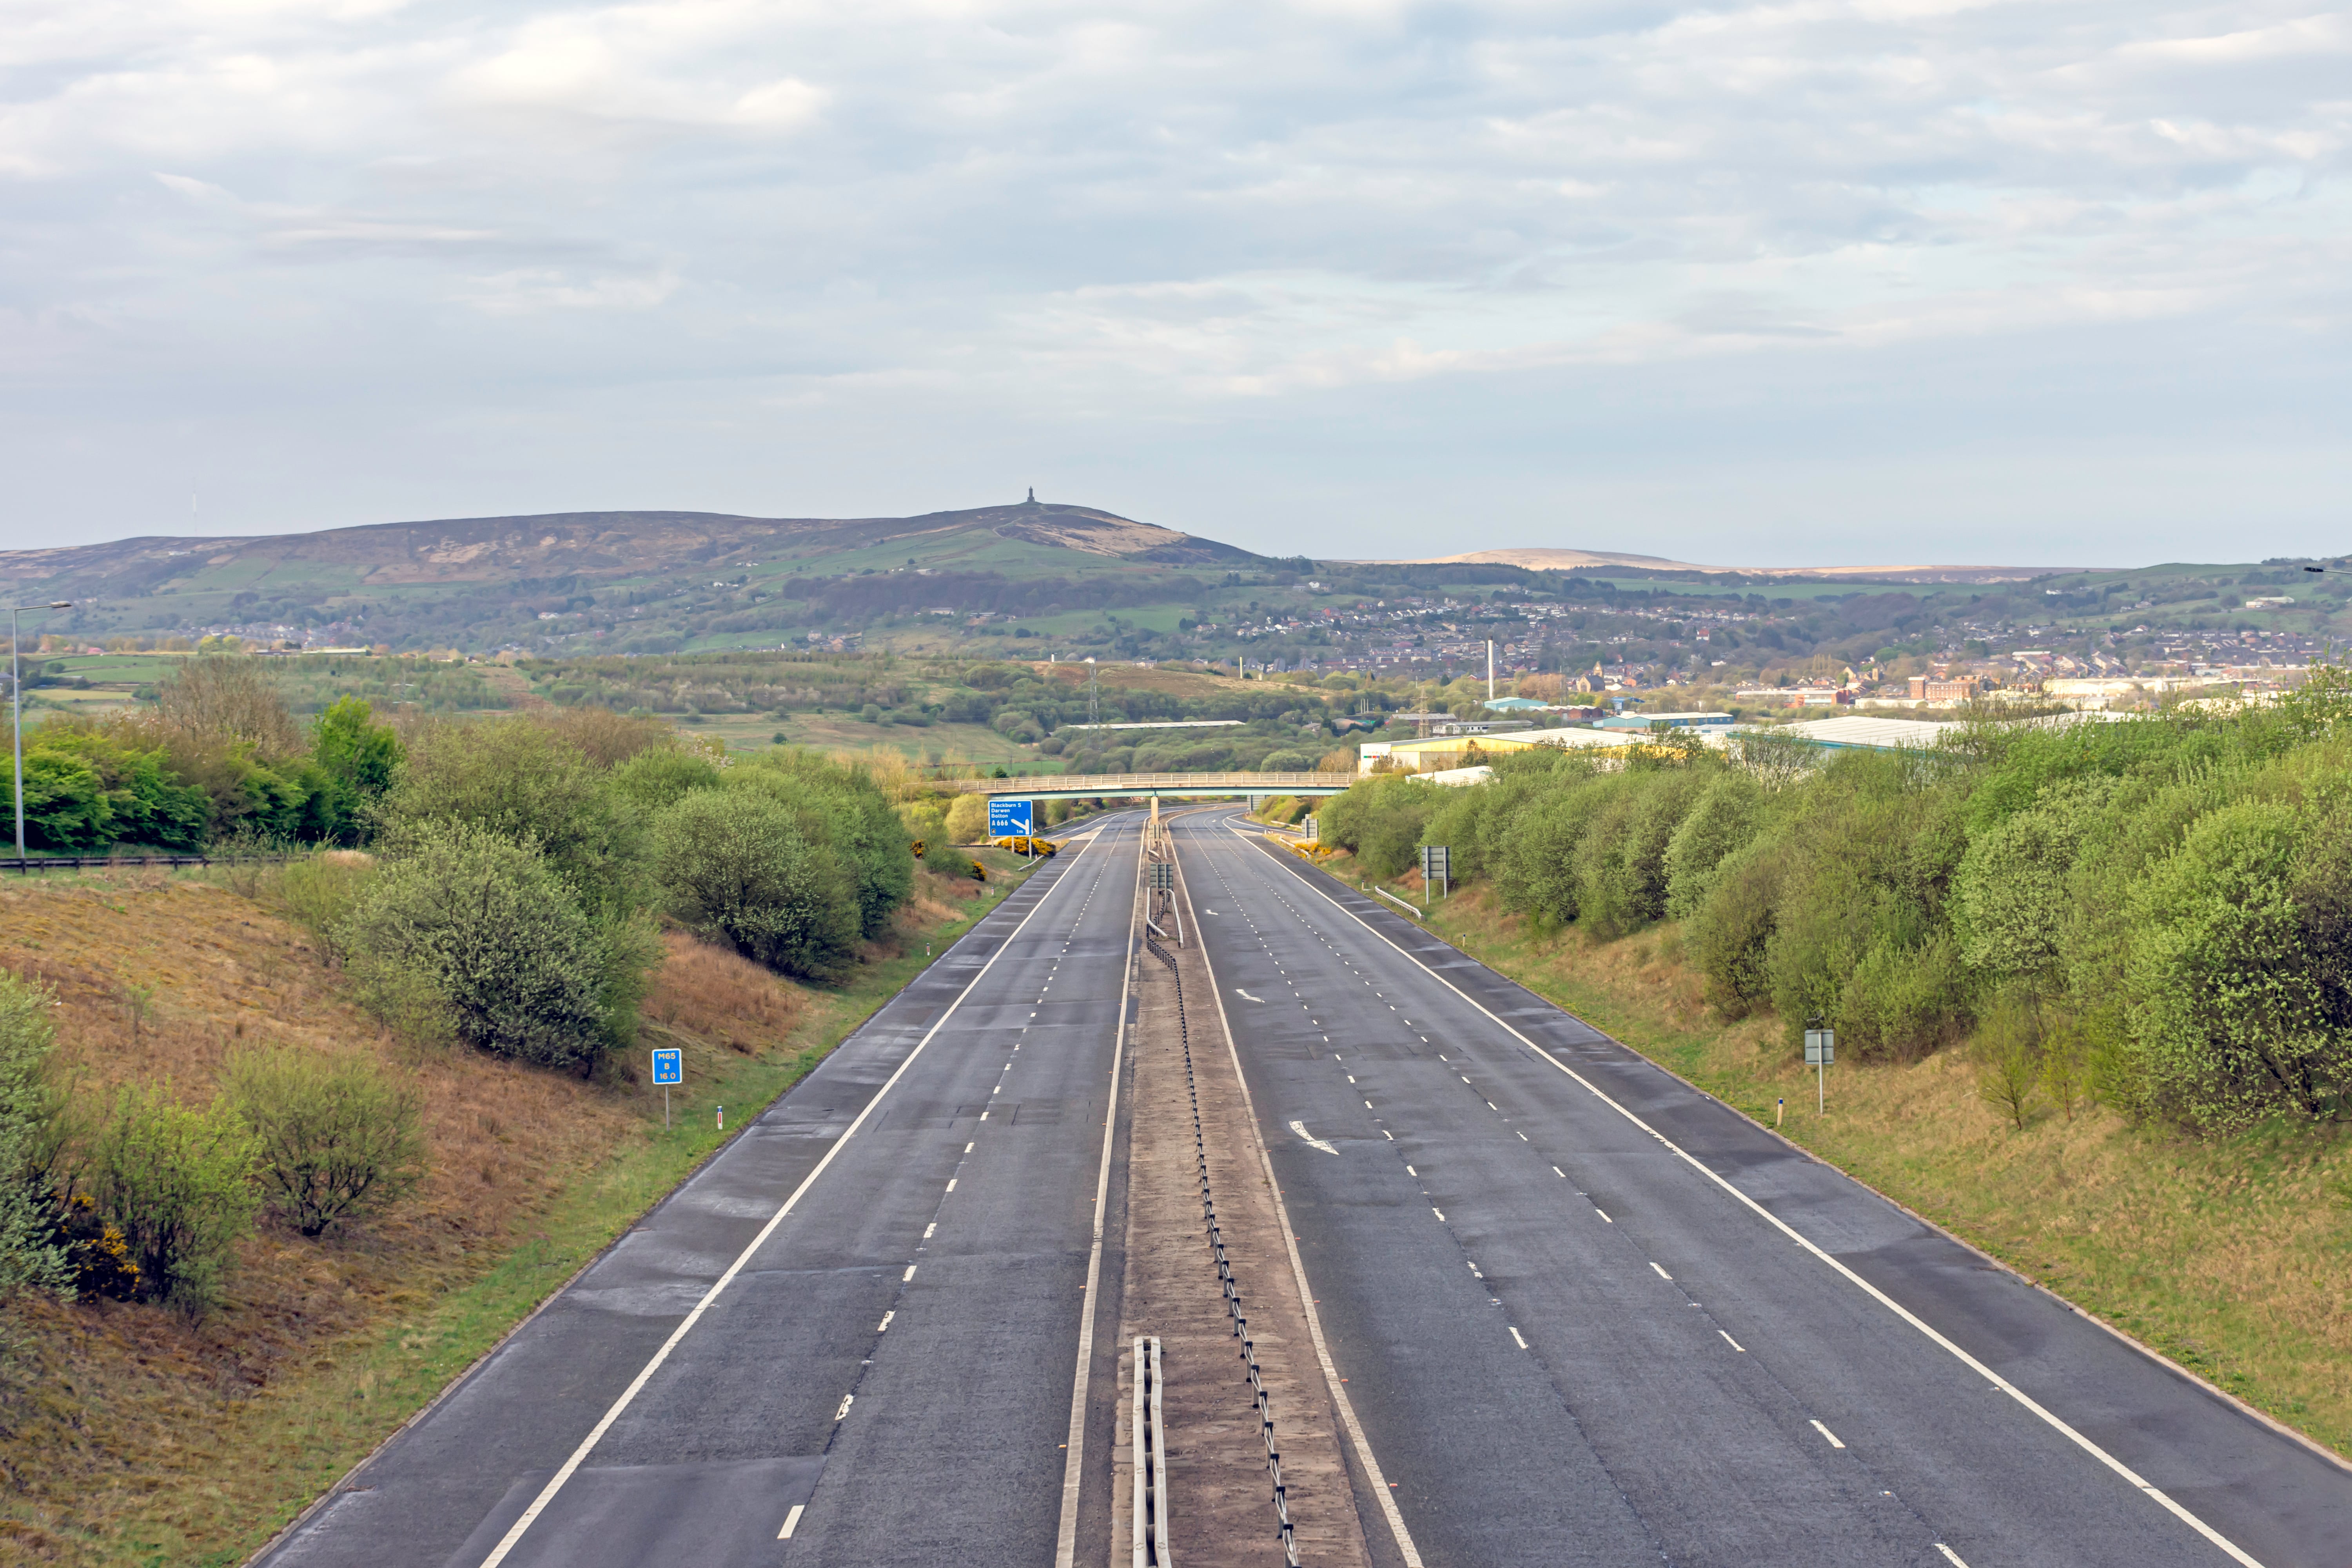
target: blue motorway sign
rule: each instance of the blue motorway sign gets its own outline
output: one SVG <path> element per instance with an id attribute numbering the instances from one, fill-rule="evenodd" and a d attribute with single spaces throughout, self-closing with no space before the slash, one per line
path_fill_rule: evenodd
<path id="1" fill-rule="evenodd" d="M 678 1048 L 656 1049 L 652 1054 L 653 1083 L 657 1086 L 682 1085 L 682 1049 Z"/>
<path id="2" fill-rule="evenodd" d="M 1033 834 L 1034 804 L 1031 800 L 992 797 L 989 802 L 988 831 L 991 837 L 1024 837 Z"/>

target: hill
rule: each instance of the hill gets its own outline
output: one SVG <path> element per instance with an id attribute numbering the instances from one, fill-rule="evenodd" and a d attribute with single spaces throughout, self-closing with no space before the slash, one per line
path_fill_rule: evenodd
<path id="1" fill-rule="evenodd" d="M 1516 548 L 1489 550 L 1397 563 L 1401 564 L 1491 564 L 1549 572 L 1610 567 L 1769 578 L 1867 579 L 1874 581 L 1910 583 L 1990 583 L 2021 581 L 2084 570 L 2081 568 L 1911 564 L 1811 567 L 1733 567 L 1704 565 L 1639 554 L 1552 548 Z"/>
<path id="2" fill-rule="evenodd" d="M 773 602 L 820 600 L 814 618 L 858 622 L 914 598 L 938 615 L 1099 608 L 1188 595 L 1200 575 L 1273 564 L 1232 546 L 1091 508 L 1034 501 L 887 519 L 764 518 L 685 511 L 586 512 L 391 523 L 286 535 L 218 538 L 148 537 L 93 545 L 0 553 L 0 578 L 20 600 L 70 599 L 78 610 L 47 628 L 89 639 L 108 634 L 236 630 L 247 637 L 404 647 L 441 644 L 473 649 L 548 639 L 548 622 L 602 607 L 625 626 L 589 628 L 589 640 L 625 645 L 640 629 L 657 639 L 692 616 L 731 612 L 743 623 L 720 628 L 721 635 L 798 632 L 812 616 L 755 611 Z M 925 582 L 846 583 L 909 572 Z M 672 652 L 702 627 L 669 641 Z"/>

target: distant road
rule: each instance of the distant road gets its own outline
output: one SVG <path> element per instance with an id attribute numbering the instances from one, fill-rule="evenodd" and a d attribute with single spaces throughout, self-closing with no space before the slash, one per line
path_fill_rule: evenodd
<path id="1" fill-rule="evenodd" d="M 1417 1550 L 1429 1564 L 1892 1564 L 2340 1567 L 2352 1560 L 2352 1475 L 1560 1011 L 1327 876 L 1232 832 L 1230 813 L 1180 818 L 1178 849 L 1333 1353 Z M 1401 1561 L 1391 1532 L 1364 1513 L 1375 1551 Z"/>
<path id="2" fill-rule="evenodd" d="M 275 1568 L 476 1568 L 499 1555 L 509 1568 L 603 1568 L 774 1563 L 1034 1568 L 1055 1560 L 1081 1321 L 1118 1309 L 1086 1291 L 1137 858 L 1134 822 L 1113 818 L 1030 879 L 261 1560 Z M 1117 1348 L 1104 1332 L 1087 1436 L 1108 1476 Z M 1089 1563 L 1108 1554 L 1108 1481 L 1088 1498 Z M 1101 1279 L 1120 1279 L 1118 1227 Z"/>

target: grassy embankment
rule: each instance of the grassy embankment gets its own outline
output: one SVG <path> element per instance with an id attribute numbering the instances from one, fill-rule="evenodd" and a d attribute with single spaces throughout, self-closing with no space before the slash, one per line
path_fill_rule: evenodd
<path id="1" fill-rule="evenodd" d="M 243 1248 L 223 1306 L 198 1322 L 164 1309 L 100 1300 L 31 1308 L 28 1351 L 0 1405 L 0 1563 L 227 1564 L 238 1562 L 479 1356 L 719 1144 L 715 1106 L 738 1131 L 917 973 L 1022 879 L 1018 858 L 986 849 L 990 885 L 923 875 L 894 935 L 870 947 L 854 978 L 836 989 L 803 988 L 676 931 L 646 1011 L 645 1044 L 685 1047 L 688 1084 L 673 1093 L 670 1129 L 635 1060 L 602 1084 L 514 1067 L 461 1048 L 418 1048 L 392 1037 L 350 1003 L 340 974 L 321 968 L 301 935 L 269 911 L 265 884 L 237 888 L 157 872 L 97 874 L 0 889 L 0 965 L 57 988 L 60 1053 L 80 1092 L 168 1078 L 184 1100 L 203 1101 L 228 1052 L 250 1041 L 361 1049 L 414 1072 L 424 1089 L 432 1173 L 420 1192 L 377 1220 L 313 1241 L 267 1224 Z"/>
<path id="2" fill-rule="evenodd" d="M 2197 1142 L 2160 1129 L 2132 1127 L 2102 1106 L 2078 1107 L 2071 1121 L 2045 1100 L 2021 1131 L 1979 1093 L 1969 1055 L 1948 1050 L 1913 1063 L 1861 1066 L 1843 1061 L 1829 1069 L 1826 1115 L 1815 1114 L 1815 1083 L 1773 1016 L 1725 1021 L 1704 1001 L 1700 976 L 1681 963 L 1678 931 L 1669 925 L 1602 944 L 1575 931 L 1540 932 L 1476 886 L 1437 903 L 1427 924 L 1448 941 L 1769 1126 L 1786 1098 L 1785 1136 L 2284 1423 L 2352 1456 L 2352 1140 L 2341 1129 L 2272 1128 L 2228 1141 Z M 1328 868 L 1361 886 L 1350 856 L 1339 854 Z M 1388 886 L 1418 902 L 1418 876 Z"/>

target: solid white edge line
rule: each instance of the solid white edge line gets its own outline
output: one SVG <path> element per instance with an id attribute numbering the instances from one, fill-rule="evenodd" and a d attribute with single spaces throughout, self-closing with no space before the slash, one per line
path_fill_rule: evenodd
<path id="1" fill-rule="evenodd" d="M 1209 972 L 1223 1030 L 1244 1103 L 1245 1116 L 1277 1214 L 1314 1348 L 1328 1390 L 1349 1436 L 1350 1443 L 1374 1492 L 1406 1568 L 1425 1568 L 1338 1373 L 1314 1304 L 1312 1290 L 1264 1138 L 1259 1133 L 1253 1100 L 1239 1060 L 1235 1039 L 1204 941 L 1200 953 Z M 1178 888 L 1189 915 L 1193 910 L 1180 855 L 1177 873 Z"/>
<path id="2" fill-rule="evenodd" d="M 2264 1568 L 2262 1563 L 2169 1496 L 1952 1341 L 1809 1239 L 1734 1184 L 1668 1139 L 1528 1037 L 1517 1030 L 1298 872 L 1299 882 L 1411 962 L 1636 1127 L 1656 1139 L 1663 1146 L 1900 1319 L 2176 1517 L 2243 1568 Z"/>
<path id="3" fill-rule="evenodd" d="M 1139 894 L 1146 833 L 1139 831 L 1129 931 L 1122 953 L 1122 987 L 1111 1068 L 1111 1081 L 1092 1222 L 1092 1239 L 1080 1325 L 1055 1551 L 1055 1568 L 1076 1568 L 1077 1528 L 1083 1485 L 1082 1468 L 1087 1412 L 1105 1233 L 1108 1197 L 1129 991 L 1134 966 L 1135 921 L 1140 914 Z"/>
<path id="4" fill-rule="evenodd" d="M 563 1463 L 481 1563 L 480 1568 L 497 1568 L 707 1310 L 791 1213 L 970 994 L 1059 888 L 1062 879 L 1057 877 L 884 1084 L 730 1265 L 710 1287 Z"/>

